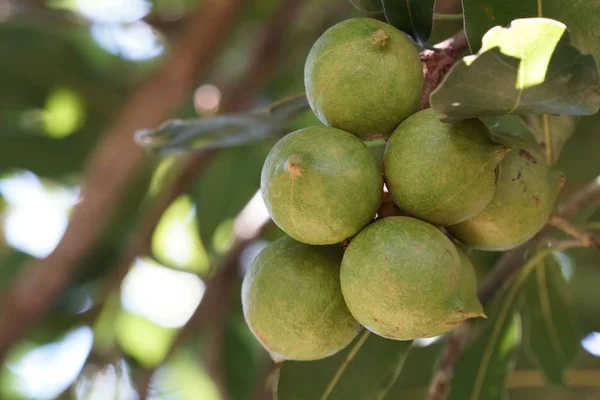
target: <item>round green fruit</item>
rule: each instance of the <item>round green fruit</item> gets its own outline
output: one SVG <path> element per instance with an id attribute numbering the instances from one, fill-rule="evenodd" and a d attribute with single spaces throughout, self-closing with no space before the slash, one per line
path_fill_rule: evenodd
<path id="1" fill-rule="evenodd" d="M 341 252 L 339 247 L 327 246 L 311 246 L 296 241 L 288 237 L 283 237 L 269 245 L 256 257 L 244 279 L 242 287 L 242 300 L 244 316 L 251 330 L 264 347 L 269 351 L 274 359 L 283 360 L 314 360 L 324 358 L 337 352 L 350 343 L 360 330 L 360 326 L 350 313 L 345 304 L 341 293 L 339 279 Z"/>
<path id="2" fill-rule="evenodd" d="M 423 76 L 421 63 L 415 46 L 407 36 L 392 26 L 374 19 L 364 18 L 356 18 L 341 22 L 328 29 L 316 42 L 310 52 L 306 61 L 304 75 L 306 92 L 311 108 L 324 124 L 342 129 L 365 139 L 387 137 L 397 127 L 399 123 L 417 110 L 420 101 L 423 85 Z"/>
<path id="3" fill-rule="evenodd" d="M 291 133 L 280 140 L 269 153 L 263 167 L 261 178 L 261 191 L 268 210 L 275 223 L 285 232 L 295 239 L 308 244 L 320 245 L 337 243 L 356 234 L 372 220 L 380 204 L 383 190 L 383 178 L 377 162 L 367 147 L 358 139 L 349 133 L 330 127 L 316 126 Z"/>
<path id="4" fill-rule="evenodd" d="M 496 191 L 492 200 L 481 213 L 461 223 L 448 227 L 448 231 L 463 243 L 482 250 L 493 251 L 505 251 L 516 247 L 526 242 L 538 233 L 547 222 L 552 212 L 559 193 L 564 183 L 564 174 L 547 166 L 544 156 L 538 148 L 519 138 L 495 136 L 494 139 L 506 145 L 511 146 L 513 150 L 502 160 Z"/>
<path id="5" fill-rule="evenodd" d="M 426 109 L 411 116 L 397 127 L 387 144 L 384 156 L 384 174 L 387 186 L 395 203 L 406 212 L 420 219 L 439 225 L 449 225 L 456 224 L 476 215 L 484 209 L 494 196 L 498 164 L 510 149 L 492 141 L 487 127 L 479 119 L 471 119 L 453 123 L 442 123 L 432 109 Z"/>
<path id="6" fill-rule="evenodd" d="M 382 0 L 350 0 L 350 2 L 354 7 L 360 11 L 371 13 L 383 13 L 384 10 Z"/>
<path id="7" fill-rule="evenodd" d="M 461 279 L 463 268 L 460 257 L 452 241 L 433 225 L 410 217 L 389 217 L 370 224 L 351 241 L 343 257 L 340 277 L 343 296 L 352 315 L 366 328 L 383 337 L 399 340 L 409 340 L 437 335 L 440 329 L 450 323 L 470 317 L 461 296 Z"/>

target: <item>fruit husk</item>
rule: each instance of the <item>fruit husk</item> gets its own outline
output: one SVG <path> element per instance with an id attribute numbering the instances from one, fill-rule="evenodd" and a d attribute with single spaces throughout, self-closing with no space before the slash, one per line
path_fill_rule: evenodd
<path id="1" fill-rule="evenodd" d="M 311 246 L 296 241 L 288 237 L 282 237 L 268 246 L 256 257 L 244 279 L 242 287 L 242 300 L 244 316 L 251 331 L 275 360 L 313 360 L 330 356 L 347 346 L 362 328 L 352 316 L 346 306 L 341 293 L 339 278 L 341 252 L 339 246 Z"/>
<path id="2" fill-rule="evenodd" d="M 461 242 L 481 250 L 494 251 L 505 251 L 516 247 L 526 242 L 538 233 L 547 222 L 553 210 L 558 196 L 565 182 L 564 174 L 558 170 L 548 167 L 543 154 L 539 148 L 517 137 L 494 135 L 493 138 L 498 142 L 512 147 L 512 151 L 501 162 L 496 192 L 493 199 L 481 213 L 459 224 L 448 227 L 448 231 Z"/>
<path id="3" fill-rule="evenodd" d="M 452 241 L 433 225 L 410 217 L 388 217 L 370 224 L 351 241 L 343 257 L 340 277 L 344 299 L 354 317 L 369 330 L 383 337 L 399 340 L 410 340 L 420 337 L 429 337 L 447 322 L 463 318 L 464 304 L 459 295 L 462 270 L 461 260 Z"/>
<path id="4" fill-rule="evenodd" d="M 399 125 L 395 130 L 387 144 L 384 156 L 384 173 L 387 187 L 396 203 L 401 209 L 418 218 L 439 225 L 453 225 L 479 214 L 493 198 L 496 188 L 497 167 L 510 149 L 491 140 L 488 128 L 479 119 L 470 119 L 452 123 L 442 123 L 432 109 L 425 109 L 411 116 Z"/>
<path id="5" fill-rule="evenodd" d="M 387 138 L 400 122 L 416 111 L 419 105 L 423 86 L 423 78 L 422 67 L 416 47 L 407 36 L 389 24 L 371 18 L 352 18 L 337 24 L 327 30 L 314 44 L 306 60 L 304 75 L 306 93 L 311 107 L 317 116 L 324 124 L 342 129 L 364 139 Z"/>
<path id="6" fill-rule="evenodd" d="M 277 225 L 290 236 L 299 241 L 310 244 L 321 245 L 337 243 L 356 234 L 373 219 L 381 202 L 383 187 L 383 178 L 377 162 L 369 150 L 359 139 L 348 133 L 331 127 L 315 126 L 291 133 L 279 141 L 270 152 L 263 167 L 261 179 L 261 191 L 269 213 Z"/>

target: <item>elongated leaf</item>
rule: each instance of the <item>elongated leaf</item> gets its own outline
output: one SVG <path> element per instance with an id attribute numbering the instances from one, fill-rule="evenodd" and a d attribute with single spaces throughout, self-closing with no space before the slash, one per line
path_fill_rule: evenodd
<path id="1" fill-rule="evenodd" d="M 523 315 L 525 331 L 525 342 L 528 353 L 540 366 L 548 380 L 552 383 L 558 385 L 564 385 L 563 373 L 576 354 L 582 336 L 575 313 L 574 306 L 568 290 L 568 284 L 563 275 L 559 265 L 553 258 L 549 257 L 540 263 L 535 270 L 529 277 L 524 286 L 526 303 L 525 311 Z"/>
<path id="2" fill-rule="evenodd" d="M 413 37 L 418 43 L 422 44 L 426 42 L 431 34 L 433 23 L 433 13 L 435 0 L 383 0 L 384 11 L 387 21 L 400 30 Z"/>
<path id="3" fill-rule="evenodd" d="M 512 20 L 520 18 L 539 17 L 551 18 L 562 22 L 567 25 L 572 36 L 573 41 L 582 51 L 594 55 L 598 64 L 600 64 L 600 3 L 596 0 L 580 0 L 576 1 L 554 0 L 463 0 L 464 15 L 466 31 L 470 46 L 474 52 L 478 51 L 481 45 L 481 39 L 490 28 L 499 25 L 504 26 L 509 24 Z"/>
<path id="4" fill-rule="evenodd" d="M 242 147 L 235 147 L 222 150 L 215 158 L 199 180 L 194 185 L 192 193 L 196 207 L 196 215 L 200 231 L 200 237 L 206 249 L 210 254 L 215 248 L 214 234 L 221 224 L 230 220 L 229 229 L 225 226 L 221 236 L 227 241 L 228 231 L 233 229 L 233 219 L 242 209 L 258 190 L 260 185 L 260 173 L 269 148 L 265 143 L 257 143 Z"/>
<path id="5" fill-rule="evenodd" d="M 467 349 L 456 366 L 449 400 L 493 400 L 505 398 L 505 380 L 514 367 L 514 357 L 521 341 L 521 330 L 520 317 L 516 312 L 519 299 L 519 287 L 513 283 L 503 288 L 487 311 L 488 319 L 484 328 L 477 338 Z"/>
<path id="6" fill-rule="evenodd" d="M 295 400 L 299 399 L 330 400 L 336 399 L 345 400 L 383 400 L 399 375 L 411 344 L 407 341 L 394 341 L 382 338 L 365 330 L 350 346 L 343 351 L 331 357 L 321 360 L 309 362 L 298 362 L 288 361 L 284 362 L 280 369 L 278 386 L 278 400 Z"/>
<path id="7" fill-rule="evenodd" d="M 244 145 L 250 142 L 278 135 L 285 129 L 285 125 L 310 107 L 304 94 L 282 100 L 265 109 L 253 110 L 248 112 L 229 114 L 191 120 L 171 120 L 154 129 L 136 131 L 136 142 L 148 150 L 161 155 L 165 155 L 190 151 L 198 151 Z"/>
<path id="8" fill-rule="evenodd" d="M 565 24 L 542 18 L 514 20 L 509 28 L 494 28 L 484 35 L 482 48 L 477 55 L 465 57 L 453 67 L 440 85 L 431 95 L 431 104 L 444 120 L 451 121 L 480 116 L 495 116 L 511 114 L 546 114 L 590 115 L 597 112 L 600 105 L 600 81 L 593 57 L 584 55 L 571 45 Z"/>
<path id="9" fill-rule="evenodd" d="M 549 147 L 550 151 L 545 154 L 549 154 L 548 162 L 551 166 L 557 162 L 563 147 L 567 140 L 575 133 L 580 117 L 567 115 L 554 116 L 546 114 L 542 115 L 534 115 L 530 114 L 522 116 L 523 121 L 533 134 L 538 142 L 545 147 Z"/>

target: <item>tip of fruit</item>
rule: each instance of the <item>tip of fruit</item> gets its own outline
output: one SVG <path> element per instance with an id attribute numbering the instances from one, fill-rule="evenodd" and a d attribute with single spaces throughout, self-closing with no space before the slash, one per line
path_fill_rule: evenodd
<path id="1" fill-rule="evenodd" d="M 385 30 L 379 29 L 373 33 L 371 37 L 371 41 L 374 46 L 378 49 L 381 50 L 385 48 L 388 44 L 389 40 L 389 35 L 384 31 Z"/>
<path id="2" fill-rule="evenodd" d="M 287 159 L 285 167 L 286 171 L 290 173 L 292 177 L 293 179 L 302 175 L 300 165 L 300 157 L 298 154 L 294 154 Z"/>
<path id="3" fill-rule="evenodd" d="M 495 159 L 500 160 L 501 160 L 513 149 L 505 146 L 500 146 L 494 151 L 494 155 Z"/>

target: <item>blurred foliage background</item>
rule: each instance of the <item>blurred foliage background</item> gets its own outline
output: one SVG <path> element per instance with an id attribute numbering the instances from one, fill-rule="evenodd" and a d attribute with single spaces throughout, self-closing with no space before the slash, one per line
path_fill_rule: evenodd
<path id="1" fill-rule="evenodd" d="M 139 396 L 160 399 L 271 399 L 266 385 L 272 383 L 273 364 L 244 324 L 239 297 L 239 285 L 246 267 L 265 244 L 282 234 L 264 221 L 264 211 L 255 197 L 263 161 L 276 136 L 242 146 L 211 152 L 195 160 L 197 167 L 186 185 L 177 186 L 177 177 L 184 165 L 185 156 L 157 157 L 147 155 L 106 226 L 69 285 L 34 328 L 11 348 L 0 373 L 0 399 L 133 399 Z M 137 88 L 149 80 L 170 58 L 174 44 L 203 9 L 218 4 L 220 0 L 0 0 L 0 290 L 8 293 L 16 277 L 34 260 L 49 256 L 65 232 L 73 207 L 82 200 L 80 188 L 93 150 L 103 139 Z M 194 118 L 266 106 L 284 97 L 303 93 L 303 62 L 313 42 L 326 28 L 345 18 L 361 15 L 345 0 L 251 0 L 226 2 L 237 8 L 232 26 L 212 58 L 207 73 L 191 87 L 184 103 L 172 117 Z M 600 398 L 600 296 L 600 255 L 598 250 L 584 250 L 565 255 L 571 292 L 584 333 L 578 358 L 567 376 L 573 390 L 551 390 L 524 353 L 509 381 L 512 398 L 583 399 Z M 559 164 L 568 177 L 567 194 L 595 178 L 600 170 L 600 116 L 583 117 L 575 134 L 566 145 Z M 440 342 L 424 341 L 410 355 L 397 385 L 404 398 L 422 398 L 440 350 Z M 430 43 L 444 39 L 460 29 L 460 19 L 438 18 Z M 168 200 L 147 238 L 137 238 L 150 212 L 164 198 Z M 475 252 L 472 257 L 481 275 L 487 271 L 498 255 Z M 319 122 L 307 111 L 284 127 L 287 132 Z M 508 118 L 494 123 L 509 131 L 523 130 L 519 122 Z M 139 253 L 123 257 L 139 239 Z M 217 294 L 208 298 L 212 286 Z M 229 274 L 219 274 L 228 265 Z"/>

